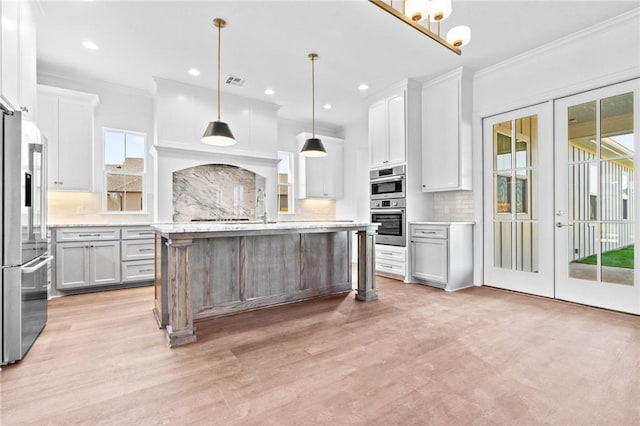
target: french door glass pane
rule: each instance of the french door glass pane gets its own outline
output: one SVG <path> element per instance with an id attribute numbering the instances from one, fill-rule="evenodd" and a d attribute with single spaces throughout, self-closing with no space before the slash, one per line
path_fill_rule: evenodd
<path id="1" fill-rule="evenodd" d="M 538 117 L 533 115 L 493 125 L 494 144 L 493 169 L 494 183 L 494 267 L 531 272 L 538 272 L 538 221 L 537 202 L 538 192 L 537 188 L 538 146 Z"/>
<path id="2" fill-rule="evenodd" d="M 634 148 L 633 93 L 628 93 L 599 100 L 573 106 L 568 108 L 569 160 L 568 187 L 569 191 L 569 241 L 570 277 L 587 280 L 629 285 L 634 285 L 634 211 L 633 204 Z"/>
<path id="3" fill-rule="evenodd" d="M 600 104 L 600 149 L 601 203 L 600 207 L 601 217 L 600 263 L 602 282 L 630 285 L 634 285 L 634 244 L 633 193 L 629 188 L 633 188 L 634 164 L 634 131 L 633 108 L 633 92 L 601 99 Z"/>

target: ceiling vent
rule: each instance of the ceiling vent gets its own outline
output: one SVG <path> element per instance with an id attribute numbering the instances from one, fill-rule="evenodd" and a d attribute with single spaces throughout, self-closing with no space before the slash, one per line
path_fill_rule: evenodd
<path id="1" fill-rule="evenodd" d="M 226 79 L 225 84 L 233 86 L 241 87 L 245 84 L 247 80 L 236 76 L 229 75 Z"/>

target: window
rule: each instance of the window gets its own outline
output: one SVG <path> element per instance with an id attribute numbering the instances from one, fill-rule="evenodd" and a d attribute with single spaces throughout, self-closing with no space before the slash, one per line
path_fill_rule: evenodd
<path id="1" fill-rule="evenodd" d="M 280 161 L 278 164 L 278 213 L 294 213 L 293 173 L 293 152 L 288 152 L 278 151 L 278 157 Z"/>
<path id="2" fill-rule="evenodd" d="M 144 211 L 144 186 L 145 164 L 145 134 L 111 129 L 104 129 L 103 135 L 104 141 L 105 201 L 105 210 L 109 212 L 139 212 Z"/>

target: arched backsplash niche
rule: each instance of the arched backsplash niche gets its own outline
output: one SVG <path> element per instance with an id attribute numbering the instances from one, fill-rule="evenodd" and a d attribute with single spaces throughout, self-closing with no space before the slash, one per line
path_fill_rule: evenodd
<path id="1" fill-rule="evenodd" d="M 173 222 L 182 222 L 222 220 L 255 220 L 264 214 L 264 202 L 265 178 L 253 172 L 237 166 L 225 164 L 206 164 L 179 170 L 173 172 Z"/>

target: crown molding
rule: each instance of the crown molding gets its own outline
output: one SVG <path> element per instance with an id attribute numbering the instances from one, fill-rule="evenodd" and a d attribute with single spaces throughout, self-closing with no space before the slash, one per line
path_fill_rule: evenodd
<path id="1" fill-rule="evenodd" d="M 607 31 L 627 21 L 640 17 L 640 8 L 637 8 L 592 26 L 558 39 L 554 41 L 535 48 L 501 62 L 480 70 L 475 73 L 475 78 L 480 79 L 485 76 L 505 68 L 508 68 L 516 64 L 530 59 L 545 52 L 576 41 L 590 35 L 597 34 Z"/>

